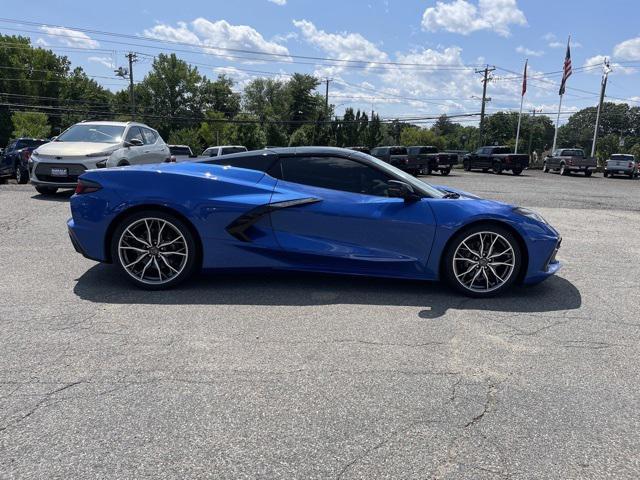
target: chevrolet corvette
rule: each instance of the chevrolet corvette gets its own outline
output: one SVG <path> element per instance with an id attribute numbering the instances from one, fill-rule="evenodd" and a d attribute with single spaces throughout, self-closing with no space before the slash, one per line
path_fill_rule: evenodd
<path id="1" fill-rule="evenodd" d="M 556 257 L 562 237 L 540 215 L 528 209 L 484 199 L 447 187 L 433 186 L 365 153 L 330 147 L 302 147 L 252 151 L 199 162 L 132 166 L 87 171 L 81 176 L 70 202 L 72 217 L 68 222 L 69 235 L 76 250 L 89 259 L 114 264 L 124 277 L 143 289 L 162 289 L 173 287 L 201 270 L 290 270 L 409 279 L 442 280 L 469 296 L 484 297 L 500 294 L 515 284 L 537 284 L 559 270 L 560 264 Z"/>

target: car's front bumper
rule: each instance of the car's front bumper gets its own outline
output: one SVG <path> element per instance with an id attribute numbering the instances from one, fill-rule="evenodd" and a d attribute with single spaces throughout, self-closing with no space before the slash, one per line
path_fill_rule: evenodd
<path id="1" fill-rule="evenodd" d="M 530 264 L 526 275 L 523 282 L 530 285 L 542 282 L 549 277 L 557 273 L 562 267 L 562 263 L 556 258 L 562 244 L 562 238 L 558 237 L 551 245 L 551 253 L 546 256 L 540 257 L 540 254 L 532 256 L 530 251 Z M 536 265 L 540 258 L 545 258 L 543 265 Z M 542 245 L 538 248 L 542 247 L 540 253 L 544 253 L 545 246 Z M 547 245 L 547 250 L 549 245 L 546 241 Z"/>
<path id="2" fill-rule="evenodd" d="M 78 181 L 78 177 L 88 170 L 98 168 L 97 163 L 105 160 L 105 158 L 89 158 L 80 160 L 76 159 L 65 159 L 64 157 L 46 158 L 41 158 L 32 156 L 29 166 L 30 181 L 33 185 L 54 187 L 59 188 L 75 188 Z M 60 175 L 59 170 L 65 170 L 66 174 Z"/>

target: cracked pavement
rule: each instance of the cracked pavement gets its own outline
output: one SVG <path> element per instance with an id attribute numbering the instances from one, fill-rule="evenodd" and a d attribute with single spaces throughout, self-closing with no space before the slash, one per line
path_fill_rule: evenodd
<path id="1" fill-rule="evenodd" d="M 566 265 L 559 275 L 534 288 L 518 288 L 500 299 L 478 300 L 461 297 L 439 284 L 298 274 L 204 276 L 171 292 L 135 291 L 109 268 L 77 256 L 67 237 L 68 195 L 60 194 L 49 200 L 36 195 L 32 186 L 0 185 L 0 478 L 91 478 L 518 479 L 635 479 L 640 477 L 639 279 L 640 275 L 640 181 L 548 175 L 532 171 L 516 177 L 454 171 L 450 177 L 430 176 L 427 180 L 536 209 L 559 229 L 565 239 L 559 257 Z"/>

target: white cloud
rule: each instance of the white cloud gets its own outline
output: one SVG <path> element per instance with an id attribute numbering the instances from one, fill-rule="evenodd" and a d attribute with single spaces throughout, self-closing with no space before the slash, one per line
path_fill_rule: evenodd
<path id="1" fill-rule="evenodd" d="M 250 26 L 242 25 L 232 25 L 225 20 L 221 20 L 213 22 L 199 16 L 189 24 L 185 22 L 178 22 L 177 27 L 164 24 L 159 24 L 150 29 L 144 30 L 144 35 L 151 38 L 191 44 L 204 48 L 211 47 L 211 51 L 219 52 L 212 47 L 246 50 L 287 56 L 289 52 L 286 47 L 276 42 L 267 40 L 257 31 Z"/>
<path id="2" fill-rule="evenodd" d="M 286 5 L 287 1 L 288 0 L 268 0 L 268 1 L 277 5 L 282 6 Z"/>
<path id="3" fill-rule="evenodd" d="M 96 48 L 100 45 L 98 41 L 94 40 L 85 33 L 67 28 L 59 27 L 41 26 L 40 29 L 51 37 L 56 39 L 61 43 L 69 47 L 92 48 Z"/>
<path id="4" fill-rule="evenodd" d="M 50 45 L 44 38 L 40 37 L 36 40 L 35 44 L 41 47 L 46 47 Z"/>
<path id="5" fill-rule="evenodd" d="M 640 37 L 630 39 L 626 40 L 618 44 L 614 47 L 614 56 L 619 59 L 624 60 L 640 60 Z"/>
<path id="6" fill-rule="evenodd" d="M 328 33 L 323 30 L 318 30 L 313 23 L 307 20 L 294 20 L 293 23 L 300 31 L 302 38 L 308 43 L 318 48 L 330 57 L 341 60 L 362 60 L 365 62 L 384 62 L 389 60 L 388 55 L 360 34 L 356 33 L 343 32 L 339 33 Z M 339 64 L 335 66 L 325 67 L 320 71 L 316 72 L 322 75 L 334 75 L 343 70 L 343 66 Z"/>
<path id="7" fill-rule="evenodd" d="M 454 0 L 448 3 L 439 0 L 434 7 L 430 7 L 425 10 L 422 20 L 422 25 L 425 30 L 432 31 L 444 30 L 465 35 L 481 30 L 488 30 L 493 31 L 503 36 L 509 36 L 511 25 L 527 26 L 527 20 L 523 12 L 519 9 L 515 0 L 479 0 L 477 6 L 469 1 L 465 0 Z"/>
<path id="8" fill-rule="evenodd" d="M 88 57 L 88 61 L 93 62 L 99 63 L 109 68 L 115 68 L 115 66 L 112 58 L 107 56 L 102 57 L 96 56 L 90 56 L 92 57 Z"/>
<path id="9" fill-rule="evenodd" d="M 523 46 L 519 46 L 516 48 L 516 52 L 529 56 L 540 57 L 538 56 L 543 56 L 545 52 L 542 50 L 534 50 L 527 48 Z"/>

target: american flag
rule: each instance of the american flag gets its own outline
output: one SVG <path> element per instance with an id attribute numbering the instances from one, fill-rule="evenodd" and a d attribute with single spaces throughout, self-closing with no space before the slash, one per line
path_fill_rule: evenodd
<path id="1" fill-rule="evenodd" d="M 564 95 L 566 86 L 567 79 L 571 76 L 572 72 L 572 66 L 570 48 L 570 40 L 567 45 L 566 55 L 564 63 L 563 75 L 559 92 L 559 95 Z"/>

